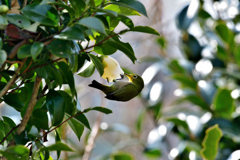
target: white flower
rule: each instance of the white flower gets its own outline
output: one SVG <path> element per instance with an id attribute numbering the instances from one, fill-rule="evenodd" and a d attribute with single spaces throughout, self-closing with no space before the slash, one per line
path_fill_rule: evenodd
<path id="1" fill-rule="evenodd" d="M 110 82 L 112 82 L 116 79 L 122 78 L 121 74 L 122 75 L 124 75 L 124 73 L 119 64 L 115 59 L 109 56 L 103 56 L 102 62 L 103 64 L 104 70 L 104 74 L 103 72 L 102 78 L 106 79 Z"/>

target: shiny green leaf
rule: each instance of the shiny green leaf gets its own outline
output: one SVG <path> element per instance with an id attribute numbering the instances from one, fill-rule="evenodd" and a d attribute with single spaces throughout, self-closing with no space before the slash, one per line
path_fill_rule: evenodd
<path id="1" fill-rule="evenodd" d="M 70 3 L 72 7 L 75 11 L 76 12 L 76 16 L 77 18 L 80 17 L 86 6 L 85 1 L 83 0 L 70 0 Z"/>
<path id="2" fill-rule="evenodd" d="M 95 66 L 92 62 L 88 67 L 79 73 L 77 74 L 83 77 L 89 77 L 94 73 L 95 69 Z"/>
<path id="3" fill-rule="evenodd" d="M 71 128 L 77 137 L 80 142 L 80 139 L 82 135 L 84 130 L 84 126 L 75 118 L 70 118 L 72 119 L 68 120 L 68 123 Z M 67 113 L 66 117 L 69 118 L 70 117 Z"/>
<path id="4" fill-rule="evenodd" d="M 73 151 L 69 146 L 61 142 L 58 142 L 54 143 L 54 144 L 47 147 L 44 147 L 39 150 L 42 151 Z"/>
<path id="5" fill-rule="evenodd" d="M 19 14 L 9 13 L 11 14 L 7 14 L 6 17 L 8 20 L 8 21 L 21 28 L 28 28 L 31 24 L 31 22 L 24 16 L 20 14 Z"/>
<path id="6" fill-rule="evenodd" d="M 24 7 L 21 11 L 25 17 L 26 17 L 32 21 L 35 21 L 40 23 L 44 25 L 53 26 L 55 27 L 58 26 L 59 20 L 59 16 L 57 11 L 50 5 L 46 4 L 40 5 L 37 3 L 32 3 L 34 4 L 30 4 Z"/>
<path id="7" fill-rule="evenodd" d="M 55 38 L 69 40 L 83 40 L 85 39 L 81 27 L 77 26 L 79 25 L 74 25 L 73 27 L 69 27 L 64 30 L 58 35 L 55 36 Z"/>
<path id="8" fill-rule="evenodd" d="M 7 54 L 4 50 L 0 50 L 0 68 L 1 66 L 4 62 L 5 62 L 7 58 Z"/>
<path id="9" fill-rule="evenodd" d="M 106 34 L 104 25 L 102 21 L 95 17 L 88 17 L 84 18 L 78 21 L 77 24 L 79 24 L 83 26 L 87 27 L 91 29 L 93 29 L 101 33 Z"/>
<path id="10" fill-rule="evenodd" d="M 216 29 L 216 30 L 218 34 L 221 38 L 221 39 L 227 43 L 232 43 L 234 39 L 232 31 L 225 25 L 227 24 L 218 24 L 215 29 Z"/>
<path id="11" fill-rule="evenodd" d="M 95 67 L 98 71 L 101 77 L 103 74 L 104 70 L 103 65 L 99 58 L 96 56 L 92 54 L 88 54 L 93 63 Z"/>
<path id="12" fill-rule="evenodd" d="M 89 124 L 88 120 L 84 114 L 82 112 L 81 115 L 79 112 L 75 114 L 80 114 L 76 116 L 75 115 L 75 119 L 79 121 L 80 122 L 89 129 L 91 130 L 91 128 Z"/>
<path id="13" fill-rule="evenodd" d="M 31 45 L 29 44 L 28 44 L 21 46 L 18 50 L 17 55 L 19 59 L 23 59 L 31 56 Z"/>
<path id="14" fill-rule="evenodd" d="M 65 111 L 64 99 L 62 95 L 56 91 L 52 90 L 50 90 L 47 95 L 46 98 L 46 105 L 51 117 L 51 121 L 53 126 L 55 126 L 61 123 L 64 117 Z"/>
<path id="15" fill-rule="evenodd" d="M 33 45 L 31 47 L 31 55 L 34 61 L 36 60 L 38 55 L 42 52 L 44 45 L 45 44 L 38 42 L 37 42 L 33 43 Z"/>
<path id="16" fill-rule="evenodd" d="M 147 13 L 145 8 L 143 4 L 141 2 L 134 0 L 111 0 L 113 4 L 114 4 L 125 7 L 131 9 L 132 9 L 142 14 L 147 17 Z"/>
<path id="17" fill-rule="evenodd" d="M 140 15 L 136 10 L 123 6 L 116 4 L 110 4 L 105 7 L 104 8 L 104 9 L 113 11 L 119 14 L 119 15 L 130 16 L 136 15 Z"/>
<path id="18" fill-rule="evenodd" d="M 131 27 L 129 31 L 140 32 L 151 34 L 160 36 L 158 35 L 161 35 L 154 29 L 148 26 L 136 26 L 132 28 Z"/>
<path id="19" fill-rule="evenodd" d="M 111 160 L 134 160 L 133 156 L 131 154 L 122 152 L 117 152 L 119 153 L 114 153 L 116 154 L 111 155 Z"/>
<path id="20" fill-rule="evenodd" d="M 11 146 L 9 147 L 5 150 L 4 151 L 0 150 L 0 153 L 6 158 L 10 160 L 10 159 L 13 160 L 19 160 L 28 159 L 29 153 L 30 152 L 28 148 L 22 145 L 17 145 L 15 146 Z"/>

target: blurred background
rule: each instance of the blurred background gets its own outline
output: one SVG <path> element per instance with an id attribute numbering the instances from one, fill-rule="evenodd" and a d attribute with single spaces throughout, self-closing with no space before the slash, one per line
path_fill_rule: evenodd
<path id="1" fill-rule="evenodd" d="M 123 69 L 141 75 L 145 83 L 145 87 L 140 95 L 128 102 L 117 102 L 106 100 L 103 93 L 87 86 L 94 79 L 103 83 L 108 83 L 96 73 L 89 78 L 75 77 L 78 94 L 82 109 L 98 106 L 106 107 L 114 111 L 110 116 L 92 112 L 86 114 L 93 131 L 86 129 L 79 143 L 73 132 L 66 126 L 61 127 L 61 135 L 65 142 L 72 146 L 76 152 L 63 154 L 61 159 L 77 159 L 81 156 L 83 160 L 105 160 L 117 155 L 120 160 L 146 160 L 150 159 L 165 160 L 201 160 L 200 150 L 202 149 L 202 142 L 207 128 L 216 124 L 223 130 L 223 137 L 220 142 L 218 155 L 216 159 L 223 160 L 240 160 L 240 142 L 239 135 L 240 111 L 239 107 L 240 87 L 240 67 L 240 29 L 239 0 L 233 0 L 150 0 L 139 0 L 145 5 L 149 17 L 131 17 L 135 25 L 150 26 L 158 31 L 161 35 L 160 37 L 139 33 L 128 33 L 121 38 L 132 45 L 139 63 L 134 64 L 123 54 L 119 52 L 113 55 Z M 19 122 L 19 115 L 14 115 L 14 110 L 1 106 L 1 115 L 10 115 Z M 123 29 L 125 25 L 119 25 L 119 30 Z"/>

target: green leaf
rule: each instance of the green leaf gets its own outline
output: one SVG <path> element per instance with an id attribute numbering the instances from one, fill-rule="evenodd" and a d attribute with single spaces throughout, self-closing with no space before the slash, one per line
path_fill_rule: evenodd
<path id="1" fill-rule="evenodd" d="M 224 117 L 229 118 L 230 118 L 232 113 L 234 109 L 233 107 L 234 105 L 234 101 L 232 97 L 231 96 L 231 91 L 230 91 L 226 89 L 218 89 L 215 95 L 215 97 L 213 101 L 213 107 L 216 112 L 216 114 L 217 114 Z"/>
<path id="2" fill-rule="evenodd" d="M 7 20 L 4 16 L 0 15 L 0 30 L 4 30 L 7 26 L 8 25 L 8 21 Z"/>
<path id="3" fill-rule="evenodd" d="M 168 67 L 172 72 L 177 73 L 185 73 L 185 69 L 181 66 L 180 66 L 178 61 L 176 60 L 172 60 L 168 65 Z"/>
<path id="4" fill-rule="evenodd" d="M 112 112 L 113 111 L 109 109 L 104 107 L 93 107 L 92 110 L 94 110 L 107 114 L 111 114 Z"/>
<path id="5" fill-rule="evenodd" d="M 35 21 L 40 23 L 44 25 L 52 26 L 57 27 L 59 22 L 59 16 L 57 11 L 51 6 L 47 4 L 40 5 L 37 3 L 32 3 L 34 4 L 30 4 L 24 7 L 21 11 L 25 17 L 26 17 L 32 21 Z"/>
<path id="6" fill-rule="evenodd" d="M 42 109 L 37 109 L 35 110 L 34 110 L 31 117 L 30 116 L 29 124 L 31 124 L 35 126 L 39 129 L 43 129 L 47 130 L 49 129 L 48 122 L 48 118 L 47 111 Z"/>
<path id="7" fill-rule="evenodd" d="M 131 31 L 140 32 L 147 33 L 160 36 L 160 34 L 154 29 L 148 26 L 136 26 L 132 28 L 128 31 Z"/>
<path id="8" fill-rule="evenodd" d="M 121 15 L 127 16 L 140 15 L 138 12 L 133 9 L 126 7 L 116 4 L 113 4 L 111 3 L 105 7 L 104 8 L 104 9 L 113 11 Z"/>
<path id="9" fill-rule="evenodd" d="M 5 62 L 7 58 L 7 54 L 4 50 L 0 50 L 0 68 L 1 66 L 4 62 Z"/>
<path id="10" fill-rule="evenodd" d="M 37 42 L 33 43 L 33 45 L 31 47 L 31 54 L 34 61 L 36 60 L 38 55 L 42 52 L 44 45 L 45 44 L 38 42 Z"/>
<path id="11" fill-rule="evenodd" d="M 91 130 L 88 120 L 85 115 L 81 112 L 82 113 L 77 112 L 76 114 L 80 114 L 76 116 L 75 115 L 75 119 L 79 121 L 80 122 L 89 129 Z"/>
<path id="12" fill-rule="evenodd" d="M 113 113 L 112 112 L 110 109 L 103 107 L 98 106 L 98 107 L 89 108 L 84 110 L 83 112 L 86 113 L 90 111 L 90 110 L 94 110 L 107 114 Z"/>
<path id="13" fill-rule="evenodd" d="M 71 92 L 74 97 L 74 94 L 77 100 L 77 92 L 76 92 L 74 79 L 72 71 L 70 70 L 68 65 L 67 64 L 63 62 L 59 62 L 58 65 L 61 72 L 63 76 L 64 81 L 65 80 L 64 84 L 68 84 L 70 88 Z"/>
<path id="14" fill-rule="evenodd" d="M 22 98 L 23 95 L 20 93 L 10 93 L 8 94 L 4 96 L 3 95 L 4 101 L 4 102 L 18 111 L 21 111 L 24 107 L 26 103 L 27 102 L 23 99 Z"/>
<path id="15" fill-rule="evenodd" d="M 76 106 L 76 102 L 74 100 L 67 92 L 63 91 L 58 91 L 64 98 L 66 110 L 66 113 L 72 116 L 77 110 Z"/>
<path id="16" fill-rule="evenodd" d="M 134 27 L 134 24 L 131 19 L 123 15 L 119 15 L 118 17 L 119 17 L 121 22 L 125 24 L 127 27 L 132 28 Z"/>
<path id="17" fill-rule="evenodd" d="M 201 154 L 204 159 L 211 160 L 215 160 L 216 157 L 218 152 L 218 145 L 220 140 L 222 136 L 222 132 L 217 123 L 216 125 L 215 125 L 211 127 L 206 130 L 206 134 L 202 143 L 203 147 L 202 151 L 201 149 Z"/>
<path id="18" fill-rule="evenodd" d="M 116 153 L 112 155 L 111 156 L 111 160 L 134 160 L 133 156 L 131 154 L 123 152 L 119 152 L 117 153 Z"/>
<path id="19" fill-rule="evenodd" d="M 76 24 L 79 24 L 84 26 L 95 30 L 101 33 L 106 34 L 104 25 L 102 21 L 95 17 L 86 17 L 88 18 L 84 18 L 78 21 Z"/>
<path id="20" fill-rule="evenodd" d="M 139 114 L 136 121 L 136 129 L 139 134 L 141 133 L 143 124 L 145 118 L 146 112 L 146 110 L 142 110 Z"/>
<path id="21" fill-rule="evenodd" d="M 21 28 L 28 28 L 31 24 L 31 23 L 27 18 L 20 14 L 19 14 L 9 13 L 11 14 L 7 14 L 6 17 L 8 20 L 8 21 Z"/>
<path id="22" fill-rule="evenodd" d="M 77 18 L 80 17 L 86 6 L 85 1 L 83 0 L 70 0 L 70 2 L 72 6 L 72 7 L 76 12 L 76 16 Z"/>
<path id="23" fill-rule="evenodd" d="M 225 25 L 227 24 L 218 24 L 215 29 L 216 29 L 216 30 L 218 34 L 221 38 L 222 40 L 229 44 L 232 43 L 234 38 L 233 35 L 232 31 Z"/>
<path id="24" fill-rule="evenodd" d="M 64 30 L 58 35 L 54 36 L 55 38 L 69 40 L 85 40 L 84 35 L 82 31 L 83 29 L 78 25 L 74 25 L 73 27 L 69 27 Z"/>
<path id="25" fill-rule="evenodd" d="M 149 148 L 151 149 L 144 150 L 144 153 L 147 157 L 152 158 L 157 158 L 161 157 L 162 153 L 161 152 L 158 148 L 154 149 L 156 148 Z"/>
<path id="26" fill-rule="evenodd" d="M 0 38 L 0 49 L 2 49 L 3 43 L 3 41 L 1 37 Z"/>
<path id="27" fill-rule="evenodd" d="M 114 4 L 128 8 L 132 9 L 144 15 L 144 16 L 148 17 L 147 14 L 146 10 L 144 6 L 141 2 L 134 0 L 111 0 L 113 4 Z"/>
<path id="28" fill-rule="evenodd" d="M 80 139 L 82 135 L 84 130 L 84 126 L 76 119 L 75 118 L 71 118 L 71 119 L 67 121 L 69 125 L 77 137 L 80 142 Z M 68 118 L 71 116 L 67 114 L 66 113 L 66 117 Z"/>
<path id="29" fill-rule="evenodd" d="M 95 66 L 95 67 L 98 71 L 101 77 L 103 74 L 104 70 L 103 65 L 99 58 L 96 56 L 92 54 L 88 54 L 90 58 Z"/>
<path id="30" fill-rule="evenodd" d="M 17 55 L 19 59 L 23 59 L 29 57 L 31 57 L 31 45 L 29 44 L 28 44 L 21 46 L 18 50 Z"/>
<path id="31" fill-rule="evenodd" d="M 111 46 L 123 52 L 126 56 L 130 58 L 133 63 L 135 63 L 135 59 L 136 61 L 137 59 L 134 54 L 134 52 L 130 44 L 128 43 L 119 42 L 113 41 L 107 41 L 106 44 Z"/>
<path id="32" fill-rule="evenodd" d="M 75 10 L 69 6 L 64 4 L 65 3 L 57 2 L 48 2 L 51 4 L 56 5 L 65 9 L 69 12 L 68 13 L 71 17 L 72 19 L 75 15 Z"/>
<path id="33" fill-rule="evenodd" d="M 183 87 L 186 87 L 196 90 L 197 86 L 197 82 L 192 78 L 183 74 L 175 74 L 171 77 L 174 79 L 178 81 L 182 84 Z"/>
<path id="34" fill-rule="evenodd" d="M 56 132 L 55 137 L 55 142 L 61 142 L 61 139 L 60 135 L 59 135 L 57 130 L 55 130 L 55 134 Z M 61 153 L 62 152 L 58 150 L 57 153 L 57 159 L 59 159 Z"/>
<path id="35" fill-rule="evenodd" d="M 47 147 L 44 147 L 39 150 L 41 151 L 73 151 L 69 146 L 61 142 L 56 142 L 56 143 Z"/>
<path id="36" fill-rule="evenodd" d="M 5 150 L 4 151 L 0 150 L 0 153 L 6 158 L 10 160 L 10 159 L 13 160 L 19 160 L 28 159 L 29 155 L 29 151 L 30 152 L 28 148 L 22 145 L 17 145 L 15 146 L 11 146 L 9 147 Z"/>
<path id="37" fill-rule="evenodd" d="M 202 109 L 206 110 L 210 110 L 210 108 L 208 104 L 200 97 L 195 95 L 189 95 L 179 100 L 183 101 L 187 101 L 191 102 L 191 103 L 201 107 Z"/>
<path id="38" fill-rule="evenodd" d="M 177 118 L 167 118 L 168 123 L 169 122 L 173 122 L 176 126 L 181 126 L 182 127 L 187 131 L 189 131 L 189 128 L 187 123 L 186 122 L 186 121 L 181 120 Z"/>
<path id="39" fill-rule="evenodd" d="M 58 57 L 63 58 L 70 58 L 71 54 L 75 53 L 76 51 L 75 52 L 75 47 L 72 41 L 70 41 L 57 39 L 55 40 L 48 45 L 47 44 L 47 48 L 50 52 Z"/>
<path id="40" fill-rule="evenodd" d="M 92 62 L 88 67 L 79 73 L 77 74 L 83 77 L 87 77 L 85 78 L 89 77 L 94 73 L 95 69 L 95 66 Z"/>
<path id="41" fill-rule="evenodd" d="M 16 125 L 14 121 L 10 118 L 5 116 L 2 116 L 3 119 L 5 123 L 10 124 L 8 125 L 12 128 L 16 127 Z"/>
<path id="42" fill-rule="evenodd" d="M 194 18 L 194 16 L 189 18 L 189 16 L 187 16 L 188 11 L 189 7 L 189 5 L 188 5 L 182 9 L 179 13 L 176 18 L 177 27 L 182 30 L 187 30 L 188 28 L 191 24 Z"/>
<path id="43" fill-rule="evenodd" d="M 64 99 L 62 95 L 56 91 L 52 90 L 50 90 L 47 95 L 46 98 L 46 105 L 51 117 L 51 121 L 53 126 L 55 126 L 61 123 L 64 117 L 65 111 Z"/>
<path id="44" fill-rule="evenodd" d="M 43 61 L 39 60 L 41 61 L 36 61 L 36 67 L 37 65 L 46 64 L 46 63 L 48 64 L 42 67 L 36 68 L 35 70 L 38 74 L 41 77 L 48 80 L 56 80 L 60 86 L 61 85 L 63 84 L 63 80 L 64 78 L 59 70 L 51 63 L 47 61 L 48 62 Z"/>

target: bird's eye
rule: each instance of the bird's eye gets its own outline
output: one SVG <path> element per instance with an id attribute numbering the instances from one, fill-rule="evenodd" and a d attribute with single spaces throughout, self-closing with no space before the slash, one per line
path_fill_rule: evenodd
<path id="1" fill-rule="evenodd" d="M 136 79 L 137 77 L 137 75 L 134 75 L 133 78 Z"/>

